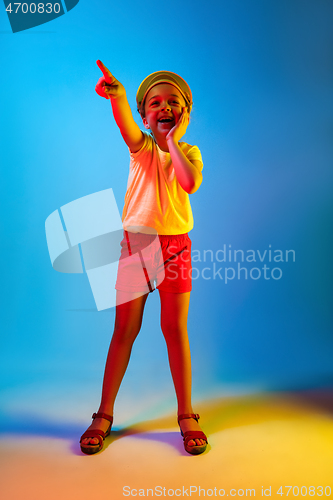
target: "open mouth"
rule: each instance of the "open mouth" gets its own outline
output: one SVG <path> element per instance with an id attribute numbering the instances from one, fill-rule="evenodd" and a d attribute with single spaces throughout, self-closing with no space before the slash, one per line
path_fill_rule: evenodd
<path id="1" fill-rule="evenodd" d="M 173 118 L 169 117 L 165 117 L 160 119 L 157 121 L 160 123 L 169 123 L 174 121 Z"/>

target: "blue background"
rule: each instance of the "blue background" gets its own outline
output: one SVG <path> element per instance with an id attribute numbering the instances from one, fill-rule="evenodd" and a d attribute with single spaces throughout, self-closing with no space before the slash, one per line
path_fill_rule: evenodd
<path id="1" fill-rule="evenodd" d="M 153 2 L 89 2 L 81 0 L 73 10 L 48 24 L 12 35 L 5 9 L 0 9 L 1 63 L 1 209 L 2 315 L 1 376 L 5 389 L 31 383 L 76 388 L 97 403 L 108 345 L 112 334 L 114 311 L 97 312 L 86 275 L 66 275 L 53 271 L 46 244 L 44 224 L 49 214 L 64 204 L 91 193 L 112 187 L 121 212 L 126 189 L 129 155 L 113 119 L 109 103 L 95 94 L 94 87 L 101 74 L 95 62 L 99 58 L 125 86 L 134 117 L 141 123 L 135 108 L 136 89 L 147 75 L 162 68 L 178 73 L 190 83 L 194 98 L 194 108 L 185 141 L 200 146 L 204 162 L 204 181 L 198 192 L 190 197 L 196 225 L 191 233 L 194 250 L 233 248 L 245 250 L 295 250 L 296 261 L 275 264 L 284 272 L 280 280 L 205 280 L 201 277 L 194 281 L 189 318 L 195 398 L 202 398 L 226 392 L 290 389 L 329 386 L 333 380 L 332 299 L 332 133 L 333 33 L 331 27 L 333 7 L 330 1 L 304 2 L 300 0 L 215 2 L 171 1 L 166 4 Z M 166 400 L 174 398 L 165 345 L 159 326 L 159 300 L 156 292 L 149 297 L 141 333 L 136 341 L 123 389 L 142 395 L 165 389 Z M 213 264 L 197 262 L 198 270 Z M 263 267 L 260 262 L 246 267 Z"/>

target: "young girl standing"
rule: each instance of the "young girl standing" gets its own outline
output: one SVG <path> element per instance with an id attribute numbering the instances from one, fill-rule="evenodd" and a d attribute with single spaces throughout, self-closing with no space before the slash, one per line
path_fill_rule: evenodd
<path id="1" fill-rule="evenodd" d="M 127 99 L 124 87 L 101 62 L 96 61 L 103 74 L 96 85 L 96 93 L 111 100 L 113 115 L 123 138 L 130 151 L 130 171 L 122 219 L 124 232 L 116 286 L 117 298 L 115 325 L 106 363 L 101 402 L 98 412 L 93 414 L 93 422 L 80 439 L 81 449 L 85 454 L 94 454 L 102 449 L 104 439 L 110 432 L 113 419 L 114 402 L 128 364 L 133 343 L 140 330 L 144 308 L 149 292 L 153 290 L 152 279 L 152 270 L 160 270 L 162 261 L 164 280 L 160 279 L 160 271 L 156 277 L 161 303 L 161 328 L 166 341 L 170 366 L 178 403 L 178 419 L 186 451 L 192 454 L 199 454 L 205 451 L 208 442 L 198 423 L 199 415 L 193 412 L 191 401 L 191 362 L 187 328 L 187 320 L 191 287 L 191 242 L 187 233 L 194 227 L 189 195 L 198 189 L 202 181 L 202 161 L 199 148 L 180 141 L 186 131 L 192 106 L 192 97 L 190 88 L 182 78 L 174 73 L 161 71 L 149 75 L 141 84 L 137 93 L 137 104 L 144 126 L 150 133 L 142 132 L 134 120 Z M 148 256 L 150 271 L 149 276 L 146 269 L 147 253 L 142 259 L 142 251 L 148 248 L 155 248 L 156 234 L 160 251 Z M 128 256 L 139 255 L 144 272 L 135 272 Z"/>

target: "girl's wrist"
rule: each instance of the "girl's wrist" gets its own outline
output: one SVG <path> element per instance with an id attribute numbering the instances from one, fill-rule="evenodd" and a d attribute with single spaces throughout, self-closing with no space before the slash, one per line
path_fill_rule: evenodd
<path id="1" fill-rule="evenodd" d="M 125 90 L 120 93 L 115 95 L 110 95 L 110 99 L 116 101 L 116 100 L 120 100 L 121 101 L 122 99 L 127 100 L 126 90 L 125 92 Z"/>
<path id="2" fill-rule="evenodd" d="M 175 136 L 171 136 L 166 138 L 168 145 L 173 145 L 171 144 L 178 146 L 178 141 L 173 137 Z"/>

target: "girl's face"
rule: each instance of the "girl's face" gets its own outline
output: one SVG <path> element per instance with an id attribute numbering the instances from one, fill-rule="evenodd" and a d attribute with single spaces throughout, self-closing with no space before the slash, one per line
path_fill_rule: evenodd
<path id="1" fill-rule="evenodd" d="M 163 83 L 155 86 L 150 89 L 146 97 L 145 104 L 145 116 L 143 120 L 144 125 L 147 129 L 151 129 L 155 139 L 165 137 L 168 133 L 177 123 L 182 114 L 182 110 L 186 105 L 185 100 L 177 88 L 170 84 Z"/>

